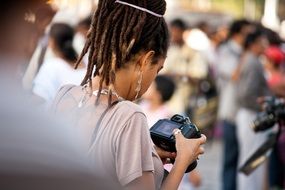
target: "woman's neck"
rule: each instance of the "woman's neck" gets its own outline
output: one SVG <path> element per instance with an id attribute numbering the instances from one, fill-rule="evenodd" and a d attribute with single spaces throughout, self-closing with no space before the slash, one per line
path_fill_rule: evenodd
<path id="1" fill-rule="evenodd" d="M 114 90 L 118 95 L 119 96 L 126 100 L 130 100 L 131 101 L 133 100 L 132 91 L 133 88 L 132 87 L 131 80 L 127 79 L 129 77 L 127 76 L 126 75 L 125 79 L 121 77 L 118 77 L 116 73 L 116 80 L 114 86 Z M 97 90 L 99 89 L 101 77 L 99 76 L 97 76 L 92 79 L 92 88 L 93 90 Z M 107 83 L 103 82 L 102 87 L 102 89 L 106 89 L 110 88 L 105 84 Z"/>

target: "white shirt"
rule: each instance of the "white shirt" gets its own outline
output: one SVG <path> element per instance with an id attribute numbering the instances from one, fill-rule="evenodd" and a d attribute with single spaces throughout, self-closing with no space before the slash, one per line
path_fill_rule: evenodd
<path id="1" fill-rule="evenodd" d="M 166 105 L 161 105 L 158 109 L 154 110 L 151 110 L 149 102 L 145 101 L 143 101 L 140 105 L 143 111 L 146 115 L 149 127 L 150 128 L 160 119 L 168 119 L 173 115 Z"/>
<path id="2" fill-rule="evenodd" d="M 236 85 L 231 79 L 233 73 L 237 67 L 240 62 L 240 58 L 242 51 L 242 47 L 238 44 L 235 42 L 231 40 L 222 46 L 219 51 L 218 58 L 218 83 L 220 92 L 219 103 L 218 115 L 219 119 L 234 122 L 235 120 L 237 110 L 238 106 L 236 100 Z"/>
<path id="3" fill-rule="evenodd" d="M 60 87 L 67 84 L 72 84 L 79 85 L 82 81 L 86 72 L 86 69 L 79 69 L 75 70 L 72 66 L 62 59 L 60 58 L 50 58 L 44 62 L 39 72 L 34 81 L 34 84 L 33 93 L 41 97 L 47 101 L 47 104 L 51 103 Z"/>
<path id="4" fill-rule="evenodd" d="M 46 33 L 39 41 L 37 46 L 30 60 L 24 75 L 22 80 L 22 84 L 24 89 L 30 91 L 33 89 L 33 82 L 36 76 L 41 63 L 39 61 L 43 48 L 47 47 L 46 51 L 43 56 L 43 62 L 48 59 L 55 57 L 54 53 L 48 45 L 48 36 Z"/>

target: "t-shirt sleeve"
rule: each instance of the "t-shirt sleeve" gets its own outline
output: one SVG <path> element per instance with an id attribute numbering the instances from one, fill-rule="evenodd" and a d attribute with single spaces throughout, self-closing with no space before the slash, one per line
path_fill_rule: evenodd
<path id="1" fill-rule="evenodd" d="M 138 112 L 133 114 L 124 127 L 120 132 L 119 136 L 116 140 L 116 155 L 115 153 L 116 170 L 117 176 L 121 185 L 125 186 L 126 185 L 137 178 L 142 176 L 142 171 L 154 171 L 154 165 L 152 157 L 152 145 L 149 132 L 146 118 L 144 114 Z"/>

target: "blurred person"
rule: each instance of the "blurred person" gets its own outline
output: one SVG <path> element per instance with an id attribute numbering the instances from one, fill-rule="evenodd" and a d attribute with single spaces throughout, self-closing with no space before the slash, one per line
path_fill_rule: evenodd
<path id="1" fill-rule="evenodd" d="M 201 21 L 196 24 L 196 28 L 203 32 L 204 33 L 205 33 L 208 37 L 211 29 L 211 28 L 209 24 L 205 21 Z"/>
<path id="2" fill-rule="evenodd" d="M 206 63 L 199 52 L 189 47 L 185 42 L 183 38 L 183 35 L 187 27 L 184 21 L 180 19 L 174 19 L 170 24 L 171 42 L 164 69 L 163 68 L 162 73 L 168 75 L 174 79 L 177 88 L 173 96 L 168 104 L 173 112 L 184 114 L 186 113 L 188 105 L 190 95 L 193 91 L 193 84 L 198 80 L 205 77 L 208 69 L 204 67 Z"/>
<path id="3" fill-rule="evenodd" d="M 80 54 L 82 51 L 86 42 L 87 35 L 90 28 L 91 23 L 92 19 L 92 17 L 91 15 L 85 18 L 80 21 L 79 22 L 76 27 L 76 31 L 73 42 L 73 45 L 77 53 Z M 88 60 L 85 61 L 87 61 L 86 63 L 87 65 Z"/>
<path id="4" fill-rule="evenodd" d="M 240 154 L 239 155 L 239 164 L 243 164 L 250 155 L 266 140 L 267 133 L 255 133 L 250 127 L 252 123 L 256 117 L 257 113 L 261 111 L 261 106 L 257 103 L 257 98 L 266 96 L 270 94 L 265 78 L 264 68 L 260 60 L 260 57 L 264 52 L 268 44 L 268 41 L 266 37 L 262 32 L 263 31 L 257 29 L 257 30 L 249 34 L 246 39 L 244 47 L 245 47 L 245 53 L 242 62 L 240 66 L 240 71 L 239 78 L 237 81 L 237 100 L 239 107 L 237 113 L 236 120 L 238 136 Z M 240 173 L 238 176 L 238 187 L 240 190 L 247 189 L 255 189 L 262 190 L 265 186 L 267 184 L 265 180 L 266 169 L 265 165 L 261 165 L 252 173 L 248 177 L 244 174 Z"/>
<path id="5" fill-rule="evenodd" d="M 1 27 L 0 34 L 0 59 L 2 65 L 2 62 L 8 63 L 5 61 L 8 59 L 12 62 L 9 64 L 5 64 L 6 69 L 10 69 L 11 78 L 15 79 L 16 78 L 19 83 L 22 80 L 23 72 L 27 64 L 36 45 L 39 36 L 38 35 L 39 32 L 36 28 L 35 24 L 33 23 L 35 14 L 38 13 L 38 9 L 50 9 L 49 5 L 46 4 L 46 1 L 42 0 L 33 0 L 24 2 L 20 1 L 11 0 L 9 1 L 2 1 L 0 7 L 0 23 Z"/>
<path id="6" fill-rule="evenodd" d="M 218 51 L 220 46 L 226 41 L 228 34 L 228 28 L 225 26 L 221 25 L 214 27 L 214 26 L 209 29 L 209 33 L 208 35 L 210 42 L 209 46 L 204 52 L 203 50 L 203 54 L 206 58 L 207 62 L 209 66 L 210 74 L 215 81 L 217 77 L 218 63 Z"/>
<path id="7" fill-rule="evenodd" d="M 175 85 L 174 81 L 170 78 L 164 75 L 158 75 L 150 86 L 146 93 L 143 95 L 143 99 L 140 105 L 146 115 L 148 122 L 149 127 L 152 127 L 159 119 L 170 118 L 174 113 L 167 107 L 166 102 L 170 99 L 173 94 L 175 90 Z M 184 176 L 183 180 L 179 187 L 179 190 L 187 189 L 201 186 L 201 177 L 197 169 L 196 169 L 185 175 Z M 173 165 L 171 164 L 165 164 L 164 167 L 167 171 L 170 171 Z"/>
<path id="8" fill-rule="evenodd" d="M 170 99 L 173 94 L 175 90 L 175 84 L 172 79 L 166 76 L 162 75 L 158 75 L 155 79 L 154 83 L 151 84 L 151 85 L 143 97 L 143 101 L 140 104 L 143 110 L 146 115 L 148 121 L 149 127 L 151 127 L 160 119 L 166 118 L 170 118 L 174 113 L 172 113 L 165 103 Z M 182 182 L 179 187 L 180 190 L 184 189 L 185 188 L 191 188 L 200 186 L 201 182 L 201 178 L 200 175 L 197 170 L 192 170 L 191 173 L 184 175 L 184 177 Z M 172 164 L 167 164 L 163 167 L 168 171 L 170 171 L 172 167 Z"/>
<path id="9" fill-rule="evenodd" d="M 41 28 L 38 24 L 44 24 L 45 20 L 49 20 L 56 12 L 47 4 L 45 0 L 32 0 L 28 2 L 21 2 L 12 0 L 10 1 L 1 2 L 0 11 L 1 18 L 0 21 L 2 28 L 0 32 L 1 42 L 0 47 L 1 53 L 9 53 L 9 54 L 13 51 L 18 54 L 25 56 L 25 59 L 31 57 L 31 52 L 36 47 L 36 42 L 42 33 Z M 18 43 L 19 44 L 15 47 L 14 43 Z M 17 22 L 17 25 L 13 24 Z M 40 20 L 42 22 L 37 22 Z M 42 16 L 45 15 L 45 18 Z M 21 35 L 18 33 L 21 32 Z M 21 44 L 21 46 L 18 45 Z"/>
<path id="10" fill-rule="evenodd" d="M 10 1 L 1 2 L 0 8 L 7 12 L 0 11 L 2 17 L 4 13 L 7 17 L 3 17 L 9 21 L 9 23 L 2 25 L 0 32 L 10 32 L 9 35 L 5 35 L 5 40 L 1 40 L 0 75 L 0 87 L 1 91 L 0 100 L 0 119 L 1 123 L 0 130 L 0 189 L 11 190 L 18 190 L 23 189 L 36 190 L 40 189 L 45 190 L 56 189 L 69 190 L 82 189 L 86 190 L 97 189 L 107 189 L 109 182 L 106 184 L 102 179 L 98 179 L 96 174 L 90 170 L 91 166 L 90 161 L 86 154 L 87 146 L 80 132 L 66 123 L 58 121 L 59 118 L 52 118 L 44 113 L 45 112 L 30 101 L 30 95 L 22 91 L 21 85 L 15 75 L 13 68 L 24 63 L 27 57 L 21 53 L 24 46 L 30 42 L 30 38 L 27 37 L 25 32 L 21 27 L 25 21 L 23 16 L 26 11 L 35 9 L 46 1 L 42 0 L 16 1 Z M 2 45 L 7 45 L 5 50 L 4 48 L 2 52 Z"/>
<path id="11" fill-rule="evenodd" d="M 35 16 L 34 25 L 37 31 L 32 33 L 37 35 L 33 35 L 33 43 L 36 47 L 31 48 L 31 52 L 33 52 L 29 58 L 30 60 L 28 65 L 24 73 L 23 79 L 22 80 L 23 88 L 28 91 L 31 91 L 33 87 L 33 82 L 45 59 L 49 57 L 53 57 L 52 51 L 48 47 L 49 36 L 48 31 L 48 27 L 50 24 L 53 18 L 56 13 L 56 10 L 48 4 L 45 4 L 45 6 L 40 7 L 35 11 L 34 15 L 30 15 L 30 16 Z"/>
<path id="12" fill-rule="evenodd" d="M 210 27 L 208 23 L 204 21 L 201 21 L 196 25 L 186 32 L 185 36 L 186 44 L 191 48 L 199 52 L 204 51 L 209 47 L 210 41 L 208 37 L 208 35 L 210 31 Z"/>
<path id="13" fill-rule="evenodd" d="M 74 65 L 78 57 L 76 52 L 72 45 L 74 34 L 73 28 L 66 24 L 62 23 L 55 23 L 50 27 L 49 38 L 49 45 L 52 50 L 54 54 L 54 58 L 46 59 L 43 64 L 41 68 L 34 81 L 33 93 L 43 99 L 48 106 L 51 103 L 60 87 L 66 84 L 74 84 L 79 85 L 86 71 L 85 66 L 81 63 L 78 70 L 74 70 Z"/>
<path id="14" fill-rule="evenodd" d="M 269 45 L 272 46 L 279 46 L 281 47 L 284 42 L 281 38 L 279 34 L 271 29 L 270 28 L 266 28 L 266 27 L 261 26 L 259 27 L 263 28 L 265 34 L 269 42 Z"/>
<path id="15" fill-rule="evenodd" d="M 285 56 L 281 49 L 277 46 L 271 46 L 265 50 L 266 63 L 265 66 L 267 77 L 266 75 L 268 85 L 272 92 L 277 96 L 281 97 L 285 97 L 285 74 L 283 69 L 285 62 Z"/>
<path id="16" fill-rule="evenodd" d="M 285 96 L 285 75 L 283 67 L 285 63 L 285 56 L 281 49 L 278 45 L 272 45 L 266 49 L 264 54 L 266 58 L 265 63 L 266 77 L 267 83 L 272 93 L 276 96 L 284 98 Z M 278 124 L 281 129 L 280 135 L 277 140 L 277 144 L 274 148 L 270 156 L 269 165 L 269 182 L 270 188 L 285 188 L 285 157 L 284 153 L 285 141 L 285 136 L 284 125 L 280 121 Z"/>
<path id="17" fill-rule="evenodd" d="M 142 102 L 140 104 L 143 110 L 146 115 L 148 121 L 149 127 L 151 127 L 160 119 L 166 118 L 170 118 L 174 113 L 172 113 L 170 109 L 167 107 L 166 102 L 170 99 L 173 94 L 175 90 L 175 84 L 172 79 L 168 77 L 163 75 L 160 75 L 156 77 L 154 81 L 150 86 L 146 93 L 144 94 Z"/>
<path id="18" fill-rule="evenodd" d="M 190 115 L 195 116 L 192 118 L 195 122 L 208 137 L 221 137 L 222 131 L 220 126 L 217 121 L 218 107 L 219 95 L 218 97 L 217 82 L 218 58 L 219 58 L 218 53 L 220 46 L 224 43 L 227 38 L 228 32 L 228 27 L 223 25 L 216 26 L 210 25 L 206 23 L 202 22 L 202 26 L 200 24 L 198 25 L 201 31 L 203 31 L 207 37 L 209 41 L 209 45 L 205 49 L 201 51 L 203 58 L 206 62 L 207 66 L 207 77 L 199 81 L 199 87 L 194 97 L 193 101 L 189 100 L 192 102 L 197 102 L 191 104 L 194 105 L 190 107 Z M 204 101 L 204 104 L 198 103 Z"/>
<path id="19" fill-rule="evenodd" d="M 223 139 L 224 143 L 222 171 L 222 190 L 237 190 L 237 182 L 236 184 L 238 162 L 239 152 L 237 134 L 235 120 L 237 108 L 236 99 L 235 84 L 232 78 L 238 65 L 240 61 L 243 50 L 243 46 L 245 39 L 247 35 L 250 31 L 251 27 L 250 23 L 246 20 L 235 20 L 231 25 L 229 29 L 229 36 L 227 41 L 218 49 L 217 70 L 217 85 L 219 92 L 219 97 L 218 118 L 221 123 L 223 131 Z"/>
<path id="20" fill-rule="evenodd" d="M 199 169 L 195 169 L 189 173 L 184 175 L 183 179 L 178 189 L 179 190 L 194 190 L 199 189 L 199 188 L 202 184 L 202 179 L 200 174 L 198 170 Z"/>
<path id="21" fill-rule="evenodd" d="M 92 21 L 91 28 L 85 47 L 78 61 L 79 64 L 84 55 L 89 51 L 89 58 L 88 69 L 81 86 L 65 86 L 59 92 L 51 110 L 56 114 L 62 114 L 70 117 L 76 126 L 83 131 L 90 144 L 89 155 L 94 164 L 93 170 L 101 174 L 105 178 L 121 187 L 128 189 L 177 189 L 186 169 L 203 151 L 202 145 L 206 140 L 204 135 L 198 139 L 185 139 L 179 130 L 175 131 L 177 154 L 174 167 L 163 182 L 163 166 L 161 158 L 174 158 L 175 154 L 166 152 L 153 146 L 150 136 L 146 117 L 139 106 L 132 102 L 144 94 L 163 66 L 168 46 L 168 30 L 163 16 L 166 10 L 166 4 L 165 0 L 153 1 L 148 0 L 132 1 L 120 1 L 100 0 Z"/>
<path id="22" fill-rule="evenodd" d="M 22 91 L 20 85 L 14 84 L 17 82 L 6 77 L 11 73 L 1 70 L 0 85 L 1 90 L 0 107 L 0 118 L 1 122 L 0 133 L 0 189 L 18 190 L 23 189 L 36 190 L 40 189 L 45 190 L 54 189 L 71 190 L 82 189 L 86 190 L 97 189 L 107 189 L 109 183 L 97 177 L 97 174 L 90 170 L 91 165 L 87 154 L 88 144 L 86 144 L 81 133 L 70 125 L 59 120 L 59 118 L 54 118 L 45 114 L 42 109 L 34 105 L 29 100 L 30 96 Z"/>

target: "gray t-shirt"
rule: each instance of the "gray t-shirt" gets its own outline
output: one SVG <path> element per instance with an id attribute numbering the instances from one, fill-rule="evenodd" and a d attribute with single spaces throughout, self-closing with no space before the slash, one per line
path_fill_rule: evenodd
<path id="1" fill-rule="evenodd" d="M 121 101 L 109 109 L 103 118 L 101 123 L 94 136 L 94 141 L 91 143 L 93 134 L 100 117 L 106 109 L 107 105 L 102 103 L 96 106 L 95 105 L 96 96 L 90 96 L 88 95 L 83 98 L 85 93 L 82 87 L 72 87 L 67 93 L 63 93 L 69 88 L 68 86 L 61 89 L 56 99 L 52 109 L 57 113 L 61 113 L 72 120 L 73 124 L 83 131 L 90 146 L 89 153 L 94 171 L 105 179 L 118 186 L 124 186 L 141 176 L 143 171 L 152 171 L 155 177 L 156 189 L 159 189 L 161 185 L 163 176 L 163 165 L 153 146 L 150 136 L 146 117 L 139 106 L 129 101 Z M 82 99 L 85 99 L 83 106 L 79 108 L 79 104 Z"/>
<path id="2" fill-rule="evenodd" d="M 245 108 L 255 111 L 261 111 L 261 107 L 258 103 L 257 100 L 259 97 L 263 97 L 269 95 L 270 95 L 270 93 L 264 74 L 264 70 L 262 64 L 259 59 L 259 57 L 249 52 L 245 55 L 244 61 L 244 65 L 243 63 L 241 70 L 240 78 L 237 85 L 237 95 L 239 106 Z"/>

